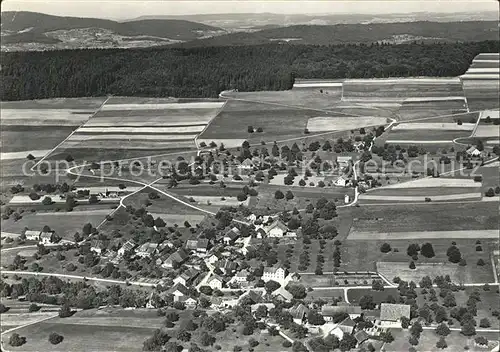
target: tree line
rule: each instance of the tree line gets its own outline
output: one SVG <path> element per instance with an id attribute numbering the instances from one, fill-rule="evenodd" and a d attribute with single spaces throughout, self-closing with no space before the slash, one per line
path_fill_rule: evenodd
<path id="1" fill-rule="evenodd" d="M 292 88 L 295 77 L 308 78 L 364 78 L 398 76 L 456 76 L 465 72 L 476 55 L 481 52 L 499 52 L 498 41 L 427 44 L 414 42 L 410 44 L 394 45 L 366 44 L 349 44 L 326 46 L 302 45 L 274 45 L 185 48 L 162 48 L 106 50 L 100 49 L 2 53 L 1 79 L 3 83 L 0 94 L 1 100 L 21 100 L 60 97 L 103 96 L 110 94 L 128 96 L 217 97 L 222 90 L 237 89 L 244 91 L 271 90 L 284 90 Z"/>

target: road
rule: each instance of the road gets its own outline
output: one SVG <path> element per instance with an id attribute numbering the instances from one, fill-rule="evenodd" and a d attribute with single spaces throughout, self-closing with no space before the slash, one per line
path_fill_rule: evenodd
<path id="1" fill-rule="evenodd" d="M 50 277 L 50 276 L 62 278 L 82 280 L 92 281 L 113 284 L 120 284 L 136 286 L 147 287 L 152 287 L 156 286 L 155 284 L 133 281 L 125 281 L 119 280 L 105 279 L 93 277 L 73 275 L 52 273 L 39 272 L 21 271 L 17 271 L 1 270 L 0 273 L 2 275 L 6 274 L 9 275 L 13 275 L 15 274 L 21 276 L 27 275 L 28 276 L 39 276 Z"/>

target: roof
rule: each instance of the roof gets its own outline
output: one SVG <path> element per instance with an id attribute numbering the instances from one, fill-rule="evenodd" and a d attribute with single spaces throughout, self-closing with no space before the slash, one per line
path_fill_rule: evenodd
<path id="1" fill-rule="evenodd" d="M 137 249 L 136 252 L 143 252 L 148 254 L 152 254 L 156 249 L 158 247 L 158 243 L 156 243 L 146 242 Z"/>
<path id="2" fill-rule="evenodd" d="M 189 293 L 189 289 L 187 287 L 180 283 L 177 283 L 172 287 L 170 291 L 173 293 L 173 292 L 178 291 L 184 295 L 190 294 Z"/>
<path id="3" fill-rule="evenodd" d="M 199 271 L 193 268 L 189 268 L 189 269 L 183 272 L 183 273 L 179 276 L 185 280 L 190 280 L 197 276 L 199 273 Z"/>
<path id="4" fill-rule="evenodd" d="M 95 239 L 91 241 L 91 248 L 105 249 L 104 248 L 106 247 L 104 241 L 96 239 Z"/>
<path id="5" fill-rule="evenodd" d="M 354 334 L 354 336 L 358 343 L 359 344 L 363 342 L 368 339 L 370 337 L 366 331 L 362 330 L 360 330 Z"/>
<path id="6" fill-rule="evenodd" d="M 294 296 L 283 287 L 281 287 L 271 293 L 273 297 L 279 296 L 283 297 L 286 300 L 291 300 L 293 297 Z"/>
<path id="7" fill-rule="evenodd" d="M 46 238 L 50 239 L 54 233 L 54 231 L 50 231 L 52 232 L 41 232 L 40 234 L 40 238 Z"/>
<path id="8" fill-rule="evenodd" d="M 350 317 L 347 317 L 340 323 L 339 324 L 340 327 L 344 326 L 345 327 L 354 328 L 356 324 Z"/>
<path id="9" fill-rule="evenodd" d="M 245 269 L 242 270 L 235 275 L 237 277 L 242 277 L 246 278 L 249 274 L 249 272 Z"/>
<path id="10" fill-rule="evenodd" d="M 410 305 L 400 304 L 396 304 L 382 303 L 381 306 L 380 321 L 398 321 L 403 317 L 410 318 Z"/>
<path id="11" fill-rule="evenodd" d="M 291 315 L 292 315 L 293 319 L 301 319 L 306 315 L 309 313 L 309 308 L 304 305 L 305 304 L 299 303 L 301 304 L 298 304 L 288 310 Z"/>
<path id="12" fill-rule="evenodd" d="M 274 229 L 274 228 L 278 228 L 282 230 L 283 231 L 287 231 L 288 229 L 286 225 L 281 221 L 279 220 L 275 220 L 272 224 L 267 227 L 266 231 L 268 232 Z"/>
<path id="13" fill-rule="evenodd" d="M 278 269 L 282 269 L 285 270 L 285 268 L 280 265 L 276 265 L 278 266 L 270 267 L 265 267 L 263 271 L 263 273 L 267 273 L 274 274 L 276 273 Z"/>
<path id="14" fill-rule="evenodd" d="M 343 162 L 352 160 L 352 156 L 338 156 L 337 159 L 338 162 Z"/>
<path id="15" fill-rule="evenodd" d="M 334 316 L 342 313 L 353 314 L 361 314 L 362 310 L 360 306 L 338 306 L 324 305 L 321 310 L 321 314 L 324 316 Z"/>
<path id="16" fill-rule="evenodd" d="M 220 269 L 225 269 L 223 270 L 228 271 L 237 270 L 235 269 L 239 266 L 238 265 L 236 262 L 227 260 L 223 259 L 225 260 L 220 260 L 215 263 L 215 266 Z"/>
<path id="17" fill-rule="evenodd" d="M 471 153 L 477 150 L 477 148 L 473 146 L 469 147 L 466 151 L 467 153 Z"/>
<path id="18" fill-rule="evenodd" d="M 131 241 L 133 240 L 129 240 L 123 244 L 122 248 L 124 251 L 131 250 L 136 246 L 135 242 Z"/>
<path id="19" fill-rule="evenodd" d="M 199 239 L 197 243 L 197 244 L 196 248 L 199 249 L 207 249 L 209 244 L 209 240 L 207 239 Z"/>
<path id="20" fill-rule="evenodd" d="M 165 261 L 166 262 L 176 262 L 181 263 L 188 258 L 188 254 L 182 249 L 179 249 L 179 250 L 170 255 Z"/>
<path id="21" fill-rule="evenodd" d="M 208 284 L 209 284 L 213 281 L 217 280 L 221 282 L 222 283 L 224 283 L 224 279 L 221 276 L 214 274 L 205 282 Z"/>
<path id="22" fill-rule="evenodd" d="M 238 228 L 234 227 L 224 233 L 226 234 L 224 235 L 225 239 L 226 237 L 230 239 L 230 240 L 234 240 L 238 238 L 240 235 L 240 231 Z"/>
<path id="23" fill-rule="evenodd" d="M 39 236 L 41 232 L 41 231 L 30 230 L 26 230 L 25 233 L 26 236 Z"/>
<path id="24" fill-rule="evenodd" d="M 186 246 L 185 244 L 186 249 L 190 250 L 194 250 L 197 249 L 198 244 L 198 240 L 196 239 L 191 239 L 186 241 Z"/>
<path id="25" fill-rule="evenodd" d="M 237 167 L 253 167 L 254 165 L 253 166 L 253 161 L 251 159 L 247 158 L 248 159 L 243 160 L 239 166 Z"/>
<path id="26" fill-rule="evenodd" d="M 239 300 L 240 300 L 246 297 L 250 298 L 254 303 L 259 303 L 262 299 L 262 294 L 260 291 L 250 290 L 242 294 L 238 299 Z"/>

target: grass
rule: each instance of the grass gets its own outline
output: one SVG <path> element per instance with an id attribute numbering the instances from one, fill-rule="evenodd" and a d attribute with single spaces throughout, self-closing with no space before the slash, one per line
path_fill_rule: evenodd
<path id="1" fill-rule="evenodd" d="M 400 130 L 396 129 L 391 131 L 388 138 L 388 143 L 395 144 L 399 143 L 396 141 L 453 141 L 453 139 L 461 137 L 466 137 L 470 136 L 471 132 L 469 131 L 464 131 L 456 130 L 452 131 L 448 130 L 442 130 L 430 129 L 423 131 L 421 129 L 407 130 Z"/>
<path id="2" fill-rule="evenodd" d="M 12 152 L 29 150 L 52 149 L 66 138 L 75 128 L 70 126 L 2 126 L 1 134 L 2 146 L 2 152 Z"/>
<path id="3" fill-rule="evenodd" d="M 80 98 L 60 98 L 36 100 L 15 101 L 11 101 L 1 102 L 1 109 L 97 109 L 106 99 L 105 97 L 101 97 L 91 98 L 84 97 Z"/>
<path id="4" fill-rule="evenodd" d="M 471 204 L 431 204 L 383 206 L 379 207 L 373 206 L 365 206 L 354 209 L 352 213 L 353 223 L 353 229 L 357 231 L 386 232 L 392 232 L 417 231 L 440 231 L 471 230 L 498 229 L 498 208 L 496 204 L 491 204 L 478 202 Z"/>

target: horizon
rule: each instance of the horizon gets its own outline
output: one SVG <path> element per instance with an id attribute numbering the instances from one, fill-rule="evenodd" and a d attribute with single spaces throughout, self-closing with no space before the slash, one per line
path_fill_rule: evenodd
<path id="1" fill-rule="evenodd" d="M 437 1 L 396 1 L 392 0 L 384 1 L 320 1 L 314 0 L 298 1 L 294 0 L 282 1 L 238 1 L 234 0 L 216 1 L 209 0 L 193 1 L 133 1 L 121 2 L 110 0 L 101 3 L 98 9 L 94 5 L 95 1 L 72 0 L 68 1 L 54 0 L 50 1 L 24 0 L 7 0 L 2 2 L 2 12 L 23 11 L 40 13 L 57 16 L 88 18 L 97 18 L 117 20 L 125 20 L 148 16 L 169 16 L 176 17 L 186 16 L 256 14 L 328 16 L 341 15 L 409 15 L 418 13 L 449 14 L 491 12 L 498 12 L 498 3 L 494 1 L 455 1 L 451 0 Z"/>

